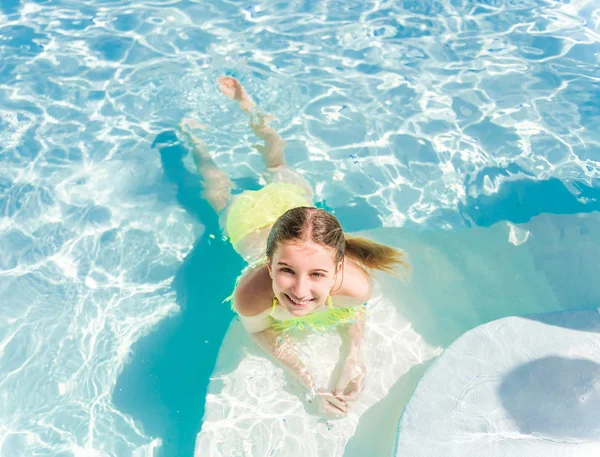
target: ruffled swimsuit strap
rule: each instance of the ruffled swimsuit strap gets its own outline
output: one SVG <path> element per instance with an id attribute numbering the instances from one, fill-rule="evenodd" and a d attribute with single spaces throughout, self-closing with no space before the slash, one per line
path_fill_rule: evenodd
<path id="1" fill-rule="evenodd" d="M 281 321 L 273 317 L 272 314 L 277 304 L 277 299 L 274 297 L 272 309 L 270 315 L 274 322 L 272 326 L 275 330 L 280 330 L 284 332 L 308 329 L 319 331 L 323 331 L 340 325 L 354 322 L 365 317 L 365 306 L 334 308 L 332 300 L 330 296 L 325 300 L 328 307 L 327 311 L 312 313 L 304 316 L 294 317 Z"/>
<path id="2" fill-rule="evenodd" d="M 326 300 L 326 304 L 327 304 L 329 309 L 331 310 L 335 308 L 334 307 L 332 299 L 330 295 L 329 294 Z"/>
<path id="3" fill-rule="evenodd" d="M 278 301 L 276 297 L 274 297 L 272 303 L 271 312 L 270 310 L 269 316 L 273 316 L 272 315 L 276 308 L 277 304 Z"/>

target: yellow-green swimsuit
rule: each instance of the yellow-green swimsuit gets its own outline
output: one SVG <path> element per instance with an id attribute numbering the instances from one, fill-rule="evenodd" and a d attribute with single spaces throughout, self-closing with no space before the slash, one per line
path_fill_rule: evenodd
<path id="1" fill-rule="evenodd" d="M 305 191 L 302 187 L 293 184 L 276 182 L 269 184 L 257 191 L 246 191 L 238 196 L 227 213 L 226 227 L 230 241 L 234 248 L 247 235 L 257 230 L 273 224 L 284 213 L 288 210 L 296 207 L 313 205 L 304 197 Z"/>
<path id="2" fill-rule="evenodd" d="M 361 306 L 342 307 L 334 308 L 332 300 L 328 295 L 326 302 L 329 308 L 325 311 L 312 313 L 304 316 L 295 317 L 284 320 L 277 320 L 271 316 L 276 307 L 278 301 L 276 297 L 273 298 L 271 313 L 269 315 L 274 322 L 270 327 L 283 332 L 309 330 L 322 332 L 332 329 L 340 325 L 351 323 L 364 319 L 366 312 L 366 303 Z"/>

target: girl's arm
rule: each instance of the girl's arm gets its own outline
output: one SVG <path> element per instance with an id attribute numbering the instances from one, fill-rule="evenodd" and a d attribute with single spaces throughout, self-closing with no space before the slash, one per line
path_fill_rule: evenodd
<path id="1" fill-rule="evenodd" d="M 358 399 L 364 387 L 364 379 L 366 372 L 365 368 L 359 358 L 360 347 L 364 333 L 365 321 L 363 319 L 351 324 L 347 327 L 348 345 L 348 349 L 340 376 L 336 387 L 334 391 L 334 396 L 342 398 L 347 401 L 354 401 Z"/>
<path id="2" fill-rule="evenodd" d="M 352 357 L 358 358 L 361 343 L 364 335 L 365 321 L 364 319 L 361 319 L 353 323 L 348 326 L 349 348 L 347 358 Z"/>
<path id="3" fill-rule="evenodd" d="M 270 316 L 271 309 L 267 309 L 259 314 L 251 317 L 238 313 L 238 317 L 252 339 L 266 352 L 272 355 L 287 369 L 300 380 L 303 385 L 312 391 L 314 387 L 312 376 L 308 373 L 306 368 L 299 358 L 298 348 L 290 338 L 282 333 L 271 328 L 272 320 Z"/>
<path id="4" fill-rule="evenodd" d="M 312 377 L 300 359 L 297 346 L 289 336 L 283 335 L 281 331 L 276 331 L 271 328 L 267 328 L 259 332 L 249 334 L 259 345 L 264 350 L 268 353 L 273 355 L 286 369 L 299 379 L 302 385 L 312 392 L 315 388 L 314 381 Z"/>
<path id="5" fill-rule="evenodd" d="M 300 358 L 298 348 L 291 337 L 271 328 L 271 322 L 267 314 L 261 312 L 261 316 L 247 317 L 239 315 L 240 319 L 248 331 L 251 338 L 266 352 L 273 355 L 289 372 L 299 380 L 302 385 L 308 389 L 307 401 L 311 402 L 315 399 L 318 408 L 323 414 L 334 417 L 340 417 L 346 414 L 348 409 L 345 401 L 324 390 L 316 388 L 313 378 Z"/>
<path id="6" fill-rule="evenodd" d="M 263 349 L 272 354 L 278 359 L 280 363 L 299 379 L 303 386 L 310 390 L 307 399 L 309 402 L 316 401 L 317 406 L 322 414 L 333 417 L 342 417 L 347 413 L 348 408 L 344 400 L 335 397 L 332 393 L 328 392 L 321 388 L 317 389 L 313 379 L 300 359 L 297 348 L 292 339 L 287 335 L 282 335 L 281 331 L 276 331 L 269 328 L 251 335 Z"/>

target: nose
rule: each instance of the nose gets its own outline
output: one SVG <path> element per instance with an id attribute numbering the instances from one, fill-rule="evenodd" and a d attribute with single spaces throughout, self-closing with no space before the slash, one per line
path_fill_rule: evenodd
<path id="1" fill-rule="evenodd" d="M 309 288 L 308 281 L 304 278 L 299 277 L 296 280 L 291 290 L 291 291 L 296 299 L 301 300 L 308 298 L 309 294 Z"/>

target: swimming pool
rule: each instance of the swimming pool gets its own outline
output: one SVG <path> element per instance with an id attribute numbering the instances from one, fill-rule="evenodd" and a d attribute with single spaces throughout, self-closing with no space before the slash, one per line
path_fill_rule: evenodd
<path id="1" fill-rule="evenodd" d="M 599 71 L 600 12 L 595 1 L 401 2 L 369 1 L 331 2 L 55 1 L 2 0 L 0 6 L 0 202 L 2 210 L 0 340 L 0 456 L 62 456 L 147 455 L 191 455 L 202 418 L 206 388 L 232 313 L 219 305 L 230 290 L 242 262 L 220 237 L 209 207 L 199 199 L 199 186 L 190 158 L 174 134 L 174 126 L 185 116 L 197 118 L 210 127 L 203 137 L 218 162 L 243 186 L 253 188 L 261 168 L 261 157 L 250 148 L 254 140 L 244 118 L 218 91 L 214 79 L 223 74 L 236 75 L 262 107 L 277 116 L 277 127 L 288 141 L 289 161 L 314 184 L 320 205 L 333 211 L 347 231 L 397 227 L 447 233 L 507 220 L 520 224 L 541 213 L 591 212 L 599 209 L 600 106 Z"/>

